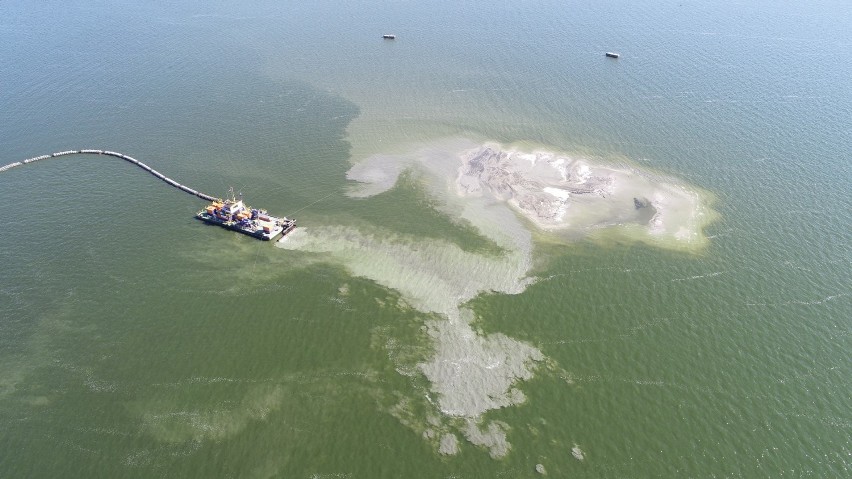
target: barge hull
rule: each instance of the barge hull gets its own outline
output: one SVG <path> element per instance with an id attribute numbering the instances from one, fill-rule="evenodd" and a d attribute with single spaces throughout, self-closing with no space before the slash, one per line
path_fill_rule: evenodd
<path id="1" fill-rule="evenodd" d="M 205 213 L 197 214 L 196 218 L 209 224 L 215 225 L 247 235 L 265 241 L 273 240 L 279 236 L 283 236 L 295 229 L 296 225 L 295 220 L 288 220 L 283 224 L 272 229 L 268 233 L 261 230 L 251 230 L 241 227 L 237 224 L 232 222 L 226 222 Z"/>

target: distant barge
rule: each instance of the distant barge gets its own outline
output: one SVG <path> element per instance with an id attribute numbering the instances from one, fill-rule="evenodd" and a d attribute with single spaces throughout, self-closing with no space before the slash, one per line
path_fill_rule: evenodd
<path id="1" fill-rule="evenodd" d="M 296 227 L 296 220 L 285 217 L 278 217 L 270 215 L 265 210 L 252 208 L 244 204 L 241 198 L 239 200 L 234 196 L 233 187 L 229 190 L 230 198 L 223 200 L 219 199 L 215 200 L 207 207 L 196 214 L 196 218 L 208 223 L 213 224 L 266 241 L 288 234 Z"/>

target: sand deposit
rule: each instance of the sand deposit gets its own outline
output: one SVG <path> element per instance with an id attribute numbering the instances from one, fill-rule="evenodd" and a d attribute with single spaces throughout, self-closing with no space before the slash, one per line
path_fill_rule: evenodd
<path id="1" fill-rule="evenodd" d="M 483 419 L 487 411 L 519 404 L 527 400 L 519 385 L 533 376 L 538 365 L 547 358 L 533 345 L 500 334 L 480 335 L 470 326 L 476 314 L 464 305 L 483 292 L 519 294 L 535 279 L 528 277 L 533 255 L 532 228 L 558 235 L 563 232 L 586 234 L 601 230 L 621 230 L 634 239 L 669 247 L 692 248 L 705 242 L 701 229 L 709 217 L 698 193 L 674 181 L 626 167 L 608 166 L 570 155 L 546 151 L 525 151 L 462 139 L 449 139 L 415 149 L 404 155 L 376 155 L 352 167 L 346 177 L 354 182 L 349 193 L 353 198 L 378 195 L 392 188 L 403 172 L 410 172 L 435 201 L 434 206 L 452 219 L 472 225 L 478 233 L 500 247 L 501 254 L 478 254 L 441 239 L 413 237 L 378 228 L 370 232 L 348 226 L 332 225 L 298 229 L 277 245 L 282 248 L 318 253 L 325 259 L 339 262 L 352 273 L 398 291 L 412 307 L 441 319 L 426 319 L 425 329 L 434 344 L 434 355 L 417 364 L 399 364 L 397 370 L 422 374 L 429 382 L 431 391 L 406 397 L 390 412 L 425 438 L 442 454 L 455 454 L 459 449 L 457 433 L 497 458 L 509 453 L 508 424 Z M 420 420 L 412 419 L 414 400 L 435 411 Z M 584 454 L 576 446 L 572 453 L 580 461 Z"/>

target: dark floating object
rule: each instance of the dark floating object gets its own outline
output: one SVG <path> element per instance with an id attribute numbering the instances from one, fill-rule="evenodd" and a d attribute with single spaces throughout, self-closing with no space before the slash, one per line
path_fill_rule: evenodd
<path id="1" fill-rule="evenodd" d="M 612 52 L 605 52 L 605 56 L 611 58 L 619 58 L 620 55 L 618 53 Z"/>
<path id="2" fill-rule="evenodd" d="M 396 38 L 396 35 L 394 34 L 384 34 L 382 37 L 382 38 L 387 39 L 392 39 L 392 40 Z"/>

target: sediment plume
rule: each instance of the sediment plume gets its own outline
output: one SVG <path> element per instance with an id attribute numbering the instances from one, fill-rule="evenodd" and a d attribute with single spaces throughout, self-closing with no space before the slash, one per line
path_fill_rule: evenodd
<path id="1" fill-rule="evenodd" d="M 401 402 L 392 413 L 423 435 L 442 455 L 458 452 L 457 433 L 495 458 L 504 456 L 512 449 L 507 438 L 508 424 L 483 419 L 488 411 L 520 404 L 527 399 L 520 387 L 548 359 L 533 345 L 499 334 L 479 335 L 472 326 L 477 314 L 465 304 L 483 292 L 519 294 L 536 279 L 530 277 L 535 229 L 546 234 L 590 234 L 602 230 L 618 230 L 660 247 L 697 248 L 706 240 L 701 232 L 709 211 L 697 191 L 671 179 L 629 167 L 604 165 L 584 158 L 547 150 L 526 151 L 491 143 L 479 143 L 466 139 L 446 139 L 397 155 L 376 155 L 350 168 L 346 177 L 354 182 L 349 194 L 353 198 L 375 196 L 391 189 L 404 172 L 411 172 L 435 201 L 434 206 L 455 221 L 465 222 L 502 250 L 500 254 L 483 254 L 466 251 L 450 241 L 401 235 L 388 230 L 363 231 L 353 227 L 332 225 L 300 229 L 281 242 L 278 247 L 318 253 L 344 265 L 354 275 L 368 278 L 399 292 L 410 306 L 430 315 L 423 326 L 433 345 L 433 355 L 417 364 L 400 364 L 398 370 L 420 372 L 431 384 L 426 400 L 440 415 L 423 418 L 420 425 L 411 420 L 410 398 Z"/>

